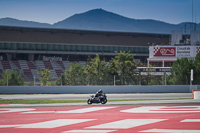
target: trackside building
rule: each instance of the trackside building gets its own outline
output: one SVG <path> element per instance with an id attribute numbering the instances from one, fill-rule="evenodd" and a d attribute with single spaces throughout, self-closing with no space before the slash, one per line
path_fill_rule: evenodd
<path id="1" fill-rule="evenodd" d="M 159 45 L 155 46 L 151 46 L 149 47 L 149 51 L 148 66 L 150 64 L 157 67 L 171 67 L 174 61 L 175 61 L 179 58 L 195 58 L 196 54 L 199 53 L 200 53 L 200 31 L 193 30 L 195 31 L 191 31 L 191 33 L 187 35 L 187 34 L 184 35 L 183 36 L 181 31 L 173 31 L 171 37 L 171 46 L 167 45 L 168 46 L 161 46 Z"/>
<path id="2" fill-rule="evenodd" d="M 47 68 L 51 69 L 51 77 L 57 78 L 70 66 L 70 62 L 78 62 L 85 66 L 88 56 L 94 57 L 97 53 L 101 56 L 99 57 L 108 61 L 117 54 L 114 52 L 124 51 L 129 52 L 135 55 L 135 60 L 142 63 L 147 64 L 147 59 L 149 56 L 149 46 L 156 45 L 169 45 L 170 35 L 168 34 L 162 34 L 140 33 L 118 32 L 97 31 L 77 30 L 59 29 L 37 28 L 18 27 L 4 26 L 0 26 L 0 78 L 3 70 L 15 69 L 21 72 L 25 79 L 33 81 L 33 77 L 40 78 L 37 72 L 38 70 L 42 70 Z"/>

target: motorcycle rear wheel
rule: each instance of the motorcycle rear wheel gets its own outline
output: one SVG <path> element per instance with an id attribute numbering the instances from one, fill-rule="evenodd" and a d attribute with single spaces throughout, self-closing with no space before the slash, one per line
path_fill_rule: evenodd
<path id="1" fill-rule="evenodd" d="M 103 99 L 102 101 L 101 99 L 101 104 L 106 104 L 107 103 L 107 99 Z"/>

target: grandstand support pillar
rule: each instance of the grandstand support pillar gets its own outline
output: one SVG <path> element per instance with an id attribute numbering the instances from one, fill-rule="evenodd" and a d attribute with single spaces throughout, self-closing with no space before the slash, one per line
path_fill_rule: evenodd
<path id="1" fill-rule="evenodd" d="M 6 54 L 7 56 L 7 60 L 11 60 L 12 58 L 12 54 Z"/>
<path id="2" fill-rule="evenodd" d="M 29 54 L 29 60 L 32 61 L 34 60 L 34 55 L 33 54 Z"/>
<path id="3" fill-rule="evenodd" d="M 162 63 L 162 67 L 166 66 L 164 65 L 165 63 L 163 59 Z"/>

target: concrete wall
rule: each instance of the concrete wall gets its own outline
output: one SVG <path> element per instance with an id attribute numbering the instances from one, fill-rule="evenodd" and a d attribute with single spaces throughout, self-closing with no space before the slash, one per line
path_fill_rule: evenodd
<path id="1" fill-rule="evenodd" d="M 192 90 L 196 89 L 200 89 L 200 85 L 195 85 L 191 86 L 187 85 L 168 85 L 164 86 L 159 85 L 155 86 L 0 86 L 0 94 L 54 94 L 73 93 L 94 93 L 98 90 L 101 89 L 106 93 L 188 93 L 192 92 Z"/>

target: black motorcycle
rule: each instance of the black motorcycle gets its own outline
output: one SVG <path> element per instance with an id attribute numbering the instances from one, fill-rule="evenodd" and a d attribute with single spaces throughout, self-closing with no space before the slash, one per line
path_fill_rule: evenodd
<path id="1" fill-rule="evenodd" d="M 93 95 L 90 96 L 87 101 L 88 104 L 97 103 L 106 104 L 107 102 L 107 97 L 105 93 L 100 96 L 96 97 Z"/>

